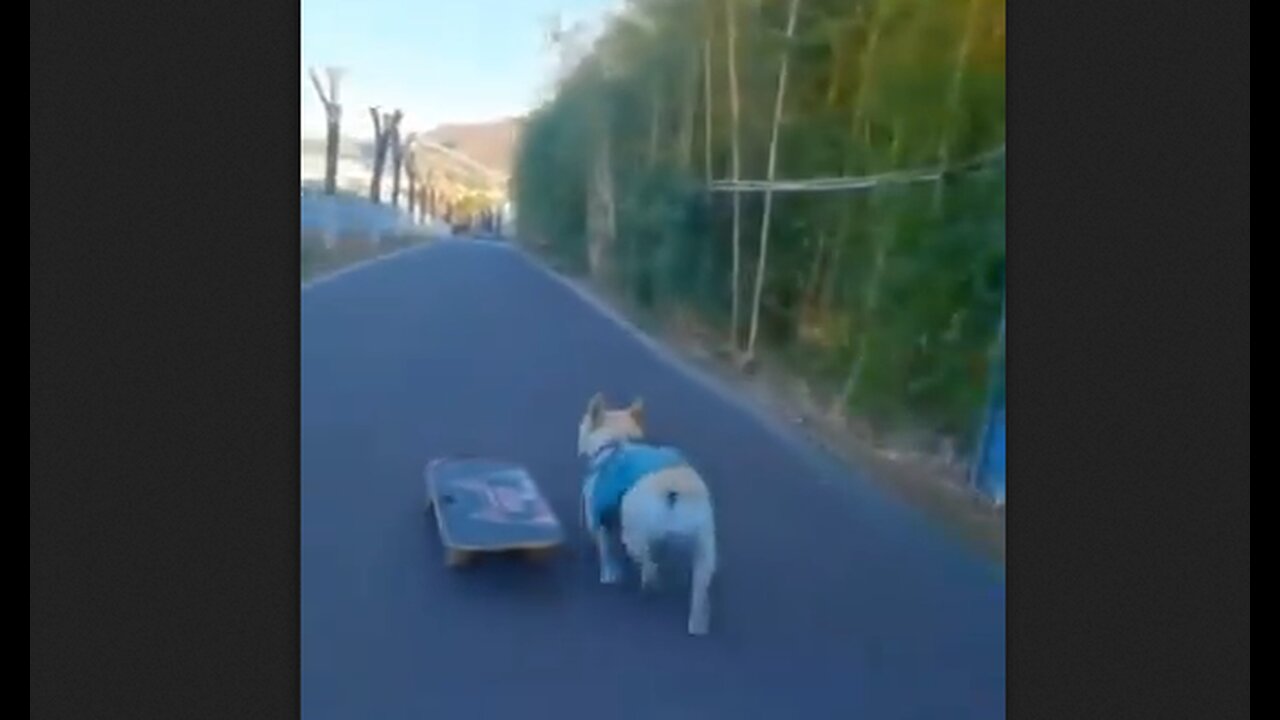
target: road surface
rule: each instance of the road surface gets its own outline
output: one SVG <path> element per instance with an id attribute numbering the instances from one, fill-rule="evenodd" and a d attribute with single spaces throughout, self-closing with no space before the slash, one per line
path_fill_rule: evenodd
<path id="1" fill-rule="evenodd" d="M 1005 593 L 1003 576 L 906 508 L 656 350 L 516 250 L 485 242 L 443 241 L 306 286 L 301 299 L 301 695 L 303 719 L 343 718 L 483 720 L 502 717 L 644 719 L 1004 718 L 1005 711 Z M 589 396 L 602 389 L 615 404 L 643 396 L 652 432 L 681 447 L 707 477 L 717 498 L 720 564 L 711 636 L 686 636 L 687 580 L 669 579 L 660 594 L 644 597 L 634 585 L 600 587 L 587 539 L 572 520 L 583 463 L 575 456 L 576 426 Z M 461 452 L 500 456 L 525 464 L 537 476 L 568 531 L 568 546 L 548 568 L 502 561 L 459 572 L 444 569 L 435 530 L 423 510 L 422 468 L 432 457 Z"/>

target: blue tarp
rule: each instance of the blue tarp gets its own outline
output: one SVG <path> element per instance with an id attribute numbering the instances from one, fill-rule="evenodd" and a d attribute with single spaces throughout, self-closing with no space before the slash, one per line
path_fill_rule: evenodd
<path id="1" fill-rule="evenodd" d="M 408 213 L 388 205 L 375 204 L 366 199 L 342 194 L 328 196 L 304 189 L 301 198 L 301 228 L 303 232 L 327 232 L 337 236 L 349 233 L 376 234 L 406 229 L 415 225 Z"/>
<path id="2" fill-rule="evenodd" d="M 998 504 L 1003 505 L 1005 501 L 1005 446 L 1006 416 L 1005 411 L 1002 406 L 993 415 L 988 434 L 988 440 L 976 477 L 978 489 Z"/>
<path id="3" fill-rule="evenodd" d="M 998 355 L 993 364 L 992 371 L 990 397 L 971 473 L 971 484 L 998 505 L 1005 505 L 1006 478 L 1005 465 L 1006 439 L 1005 345 L 1005 312 L 1003 308 L 998 340 Z"/>

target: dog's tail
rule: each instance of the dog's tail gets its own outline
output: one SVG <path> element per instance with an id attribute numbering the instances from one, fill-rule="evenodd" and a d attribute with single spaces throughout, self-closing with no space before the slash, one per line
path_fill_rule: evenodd
<path id="1" fill-rule="evenodd" d="M 705 496 L 706 488 L 691 471 L 685 468 L 679 470 L 662 472 L 655 479 L 659 485 L 657 489 L 665 500 L 666 508 L 671 509 L 681 502 Z"/>

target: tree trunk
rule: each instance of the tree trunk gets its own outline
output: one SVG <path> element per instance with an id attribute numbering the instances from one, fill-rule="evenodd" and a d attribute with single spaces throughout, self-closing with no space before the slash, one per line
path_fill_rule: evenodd
<path id="1" fill-rule="evenodd" d="M 865 362 L 870 335 L 869 323 L 864 321 L 874 315 L 878 306 L 882 276 L 888 252 L 894 240 L 896 228 L 891 226 L 888 231 L 889 236 L 877 243 L 876 254 L 873 263 L 871 278 L 868 282 L 861 315 L 864 320 L 858 339 L 854 359 L 837 399 L 838 407 L 842 410 L 847 407 L 850 400 L 858 388 Z"/>
<path id="2" fill-rule="evenodd" d="M 828 108 L 833 108 L 837 106 L 840 95 L 840 89 L 844 81 L 844 71 L 846 52 L 846 44 L 843 33 L 845 32 L 841 25 L 832 25 L 828 31 L 830 52 L 829 77 L 825 97 Z M 854 22 L 856 23 L 863 13 L 860 6 L 854 13 Z"/>
<path id="3" fill-rule="evenodd" d="M 710 35 L 705 42 L 703 54 L 704 102 L 704 167 L 705 178 L 708 184 L 713 181 L 713 118 L 712 71 L 711 57 L 712 45 Z"/>
<path id="4" fill-rule="evenodd" d="M 407 204 L 407 212 L 410 218 L 416 220 L 416 213 L 415 215 L 417 196 L 416 171 L 414 164 L 414 159 L 411 154 L 406 165 L 407 185 L 408 185 L 406 198 Z"/>
<path id="5" fill-rule="evenodd" d="M 752 304 L 752 312 L 745 359 L 752 360 L 758 335 L 760 309 L 767 263 L 769 233 L 772 207 L 772 190 L 766 188 L 763 200 L 763 215 L 761 225 L 761 233 Z M 785 97 L 789 59 L 789 47 L 784 50 L 779 74 L 768 159 L 766 180 L 772 182 L 775 176 L 777 157 L 777 149 L 781 118 Z M 791 0 L 786 35 L 788 43 L 793 39 L 800 0 Z"/>
<path id="6" fill-rule="evenodd" d="M 842 216 L 836 236 L 833 240 L 833 246 L 823 276 L 819 298 L 817 303 L 818 315 L 822 322 L 826 322 L 829 316 L 831 307 L 835 299 L 837 280 L 840 276 L 842 257 L 847 246 L 852 214 L 846 209 Z"/>
<path id="7" fill-rule="evenodd" d="M 371 108 L 375 131 L 374 166 L 370 192 L 371 200 L 375 203 L 381 203 L 381 179 L 386 166 L 389 152 L 394 156 L 399 153 L 399 124 L 403 116 L 401 110 L 379 116 L 376 108 Z M 395 203 L 395 193 L 398 189 L 399 160 L 393 160 L 396 175 L 393 179 L 393 206 Z"/>
<path id="8" fill-rule="evenodd" d="M 870 28 L 861 61 L 851 112 L 849 137 L 851 141 L 844 159 L 844 174 L 851 175 L 868 171 L 869 165 L 865 157 L 868 144 L 865 138 L 863 120 L 866 101 L 874 74 L 876 54 L 886 12 L 877 8 L 871 10 Z M 857 218 L 855 208 L 861 208 L 866 205 L 859 194 L 847 201 L 843 210 L 832 258 L 824 280 L 819 304 L 821 316 L 826 319 L 835 300 L 836 290 L 841 274 L 843 256 L 850 241 L 849 235 Z M 863 139 L 864 160 L 856 163 L 853 155 L 859 138 Z M 860 376 L 861 370 L 859 366 L 850 373 Z M 860 349 L 855 355 L 861 357 L 862 353 Z M 846 377 L 846 387 L 850 383 Z"/>
<path id="9" fill-rule="evenodd" d="M 853 105 L 850 137 L 854 138 L 858 137 L 861 129 L 866 100 L 873 74 L 875 55 L 883 26 L 884 10 L 873 10 L 874 14 L 872 20 L 866 47 L 864 53 L 857 91 Z M 855 173 L 860 169 L 865 170 L 865 163 L 859 168 L 854 168 Z"/>
<path id="10" fill-rule="evenodd" d="M 377 108 L 371 108 L 370 112 L 375 131 L 374 140 L 374 153 L 372 175 L 370 183 L 370 200 L 376 204 L 380 203 L 381 176 L 385 159 L 385 131 L 383 125 L 382 118 L 379 114 Z"/>
<path id="11" fill-rule="evenodd" d="M 400 194 L 400 179 L 403 166 L 403 150 L 397 124 L 390 129 L 389 145 L 392 155 L 392 178 L 391 201 L 392 207 L 397 208 Z"/>
<path id="12" fill-rule="evenodd" d="M 740 146 L 739 139 L 740 113 L 736 55 L 736 0 L 726 0 L 727 50 L 728 57 L 727 62 L 730 88 L 731 140 L 731 178 L 736 181 L 741 178 Z M 732 221 L 731 309 L 729 340 L 731 349 L 736 352 L 739 348 L 738 339 L 738 331 L 740 324 L 740 291 L 741 257 L 740 235 L 741 231 L 741 194 L 735 191 L 732 195 L 733 214 Z"/>
<path id="13" fill-rule="evenodd" d="M 974 35 L 979 0 L 968 0 L 965 27 L 957 53 L 957 57 L 948 96 L 946 123 L 940 143 L 938 158 L 940 168 L 947 169 L 951 159 L 951 147 L 954 141 L 954 128 L 957 123 L 962 95 L 964 72 Z M 934 184 L 934 210 L 940 212 L 945 182 L 941 178 Z"/>
<path id="14" fill-rule="evenodd" d="M 888 256 L 897 238 L 897 223 L 887 223 L 888 229 L 878 234 L 871 274 L 868 280 L 859 320 L 860 331 L 853 361 L 847 376 L 831 410 L 842 413 L 854 396 L 859 386 L 867 356 L 873 318 L 877 310 L 882 286 L 884 270 Z M 896 167 L 901 147 L 901 132 L 899 127 L 895 127 L 890 152 L 890 167 Z M 880 191 L 874 188 L 871 192 L 873 200 Z"/>
<path id="15" fill-rule="evenodd" d="M 657 166 L 662 120 L 662 89 L 660 83 L 655 83 L 653 104 L 651 108 L 650 131 L 648 158 L 648 164 L 651 169 Z"/>
<path id="16" fill-rule="evenodd" d="M 334 195 L 336 191 L 336 176 L 340 147 L 340 108 L 336 108 L 328 113 L 326 140 L 326 152 L 324 186 L 325 195 Z"/>
<path id="17" fill-rule="evenodd" d="M 336 173 L 339 154 L 341 106 L 338 101 L 339 81 L 340 74 L 337 68 L 329 68 L 330 90 L 326 93 L 317 73 L 312 68 L 310 76 L 326 114 L 326 145 L 324 191 L 326 195 L 333 195 L 336 191 Z"/>
<path id="18" fill-rule="evenodd" d="M 608 287 L 615 287 L 618 280 L 614 255 L 615 235 L 615 213 L 610 143 L 605 123 L 598 123 L 597 144 L 590 180 L 587 184 L 587 202 L 588 262 L 591 275 L 600 280 Z"/>
<path id="19" fill-rule="evenodd" d="M 800 304 L 806 316 L 811 314 L 816 306 L 820 290 L 820 284 L 823 274 L 824 261 L 827 254 L 827 232 L 818 231 L 817 244 L 813 256 L 813 261 L 802 291 Z"/>
<path id="20" fill-rule="evenodd" d="M 698 51 L 694 51 L 692 61 L 687 67 L 684 88 L 683 106 L 680 120 L 679 141 L 679 165 L 682 170 L 688 171 L 692 168 L 697 105 L 699 64 Z"/>

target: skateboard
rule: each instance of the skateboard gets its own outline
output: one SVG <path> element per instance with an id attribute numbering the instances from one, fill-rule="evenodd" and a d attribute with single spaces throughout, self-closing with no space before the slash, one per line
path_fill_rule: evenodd
<path id="1" fill-rule="evenodd" d="M 426 510 L 434 515 L 445 552 L 445 563 L 452 568 L 466 565 L 478 554 L 489 553 L 520 552 L 530 559 L 543 560 L 564 540 L 562 527 L 530 473 L 520 465 L 500 460 L 479 458 L 442 458 L 430 462 L 425 470 Z"/>

